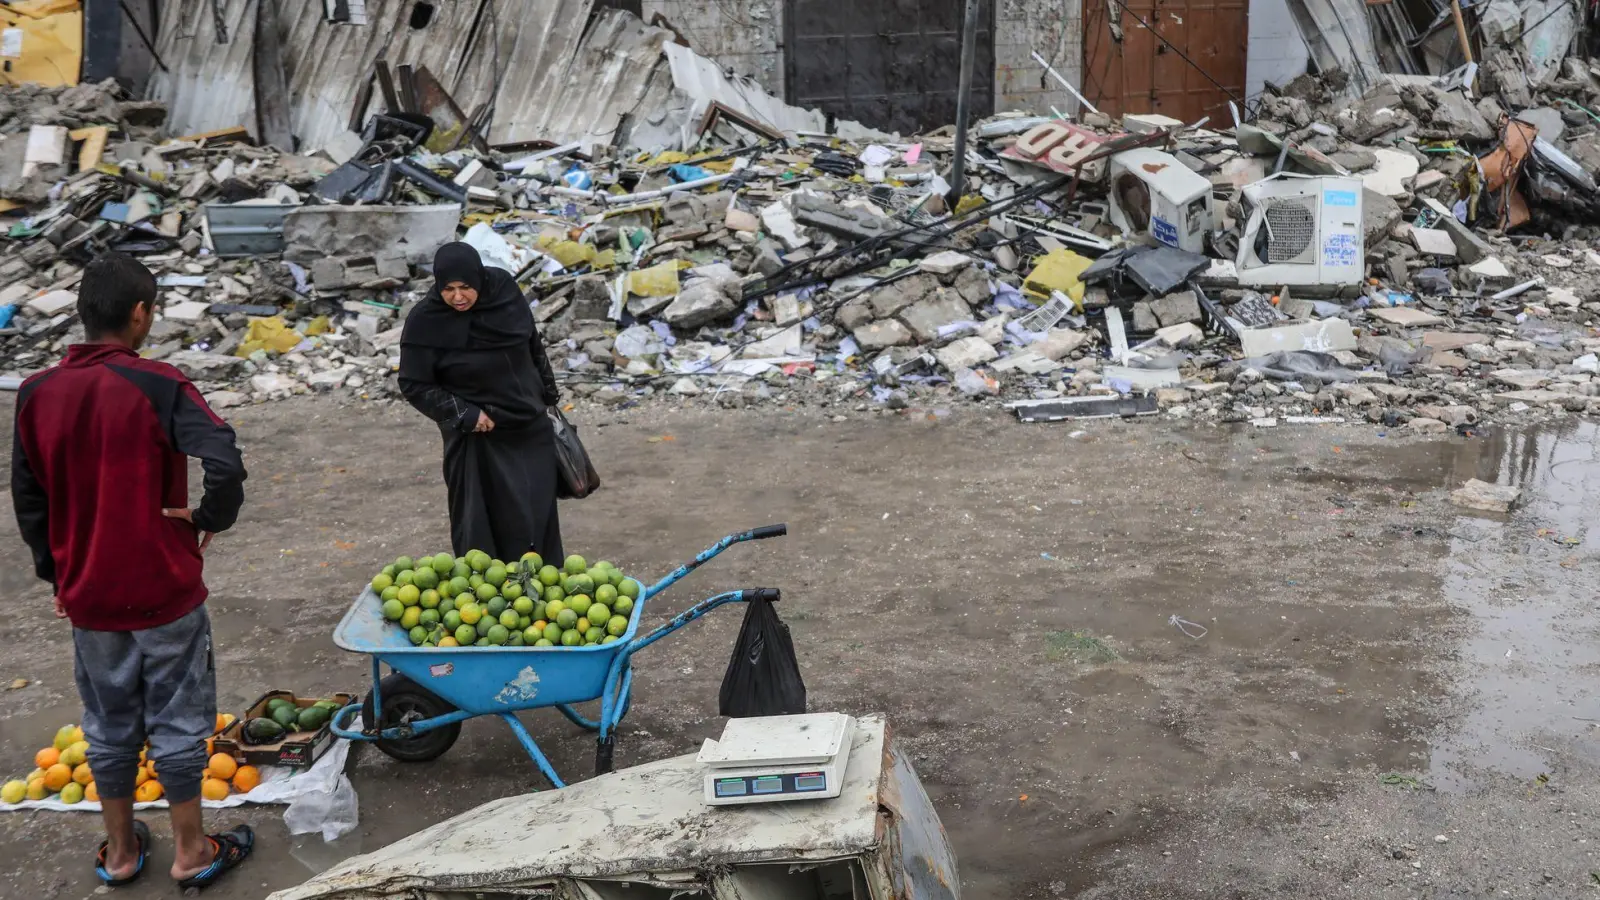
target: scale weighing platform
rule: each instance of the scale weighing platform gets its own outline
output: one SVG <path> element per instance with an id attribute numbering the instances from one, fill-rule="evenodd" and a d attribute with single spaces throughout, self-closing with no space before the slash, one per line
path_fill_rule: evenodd
<path id="1" fill-rule="evenodd" d="M 720 741 L 706 739 L 696 759 L 705 769 L 704 798 L 707 805 L 732 805 L 839 797 L 857 723 L 853 718 L 836 712 L 800 715 L 729 719 Z"/>

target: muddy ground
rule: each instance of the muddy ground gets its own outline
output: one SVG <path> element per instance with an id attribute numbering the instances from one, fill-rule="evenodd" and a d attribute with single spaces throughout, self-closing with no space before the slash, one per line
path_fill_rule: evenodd
<path id="1" fill-rule="evenodd" d="M 686 410 L 588 412 L 586 437 L 607 482 L 601 495 L 562 507 L 568 548 L 659 575 L 728 531 L 787 521 L 788 538 L 736 548 L 658 600 L 645 617 L 654 623 L 718 588 L 780 586 L 815 710 L 885 713 L 915 761 L 956 848 L 966 898 L 1578 897 L 1600 885 L 1596 728 L 1596 538 L 1587 532 L 1600 491 L 1595 426 L 1574 421 L 1535 431 L 1403 442 L 1368 428 L 1187 429 L 1156 422 L 1019 426 L 999 412 L 907 413 L 835 421 L 820 412 Z M 364 688 L 365 661 L 333 647 L 329 634 L 363 581 L 394 556 L 447 545 L 436 435 L 407 409 L 299 401 L 234 411 L 251 474 L 246 512 L 207 556 L 224 707 L 237 710 L 269 687 L 316 695 Z M 546 787 L 502 723 L 478 719 L 438 763 L 406 767 L 366 748 L 350 764 L 363 815 L 359 832 L 331 846 L 286 834 L 278 807 L 212 816 L 251 821 L 262 833 L 256 859 L 209 897 L 254 898 L 490 799 Z M 0 686 L 22 677 L 29 686 L 0 694 L 0 770 L 27 771 L 33 751 L 77 714 L 68 628 L 51 617 L 47 591 L 32 580 L 7 510 L 0 528 Z M 722 610 L 638 658 L 635 703 L 621 735 L 618 765 L 689 752 L 720 730 L 715 696 L 740 616 Z M 28 812 L 0 815 L 0 898 L 88 897 L 98 822 L 93 815 Z M 1510 518 L 1461 514 L 1446 492 L 1472 475 L 1525 485 L 1531 502 Z M 592 765 L 593 741 L 557 715 L 525 717 L 561 772 L 582 778 Z M 172 886 L 157 876 L 119 896 L 166 897 Z M 156 818 L 158 874 L 171 862 L 165 824 Z"/>

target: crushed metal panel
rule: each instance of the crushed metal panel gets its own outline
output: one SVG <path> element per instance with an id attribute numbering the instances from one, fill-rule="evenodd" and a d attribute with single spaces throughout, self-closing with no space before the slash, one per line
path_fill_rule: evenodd
<path id="1" fill-rule="evenodd" d="M 881 790 L 889 777 L 883 766 L 887 730 L 883 716 L 862 716 L 854 735 L 844 789 L 839 798 L 812 802 L 712 808 L 704 805 L 704 771 L 691 754 L 618 771 L 564 788 L 493 801 L 373 852 L 346 860 L 300 886 L 275 893 L 269 900 L 309 900 L 354 896 L 406 896 L 445 891 L 469 894 L 490 888 L 507 894 L 547 885 L 558 878 L 648 880 L 667 872 L 706 871 L 740 864 L 784 861 L 821 863 L 869 854 L 876 849 Z M 486 833 L 498 836 L 494 842 L 481 840 Z"/>
<path id="2" fill-rule="evenodd" d="M 894 886 L 894 896 L 927 900 L 959 900 L 960 886 L 955 857 L 940 819 L 907 757 L 891 743 L 886 749 L 889 762 L 880 803 L 891 815 L 888 834 L 888 867 Z"/>

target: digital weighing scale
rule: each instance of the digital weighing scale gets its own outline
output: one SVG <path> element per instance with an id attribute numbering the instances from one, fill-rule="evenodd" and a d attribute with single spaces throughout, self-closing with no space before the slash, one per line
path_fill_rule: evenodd
<path id="1" fill-rule="evenodd" d="M 705 769 L 704 798 L 707 805 L 732 805 L 839 797 L 857 723 L 853 718 L 836 712 L 800 715 L 729 719 L 720 741 L 706 739 L 696 759 Z"/>

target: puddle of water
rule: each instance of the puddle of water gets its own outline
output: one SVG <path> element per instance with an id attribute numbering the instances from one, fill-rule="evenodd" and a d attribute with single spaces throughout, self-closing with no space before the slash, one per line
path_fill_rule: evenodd
<path id="1" fill-rule="evenodd" d="M 1588 531 L 1600 502 L 1600 424 L 1575 421 L 1542 428 L 1493 432 L 1480 439 L 1433 446 L 1432 485 L 1449 489 L 1472 477 L 1523 488 L 1523 506 L 1510 518 L 1463 513 L 1453 528 L 1443 587 L 1447 600 L 1474 616 L 1473 632 L 1458 652 L 1466 679 L 1457 686 L 1464 715 L 1432 746 L 1428 780 L 1443 791 L 1472 788 L 1481 769 L 1528 780 L 1551 770 L 1550 735 L 1573 739 L 1590 728 L 1583 718 L 1600 718 L 1593 674 L 1600 666 L 1600 613 L 1593 605 L 1597 537 Z"/>

